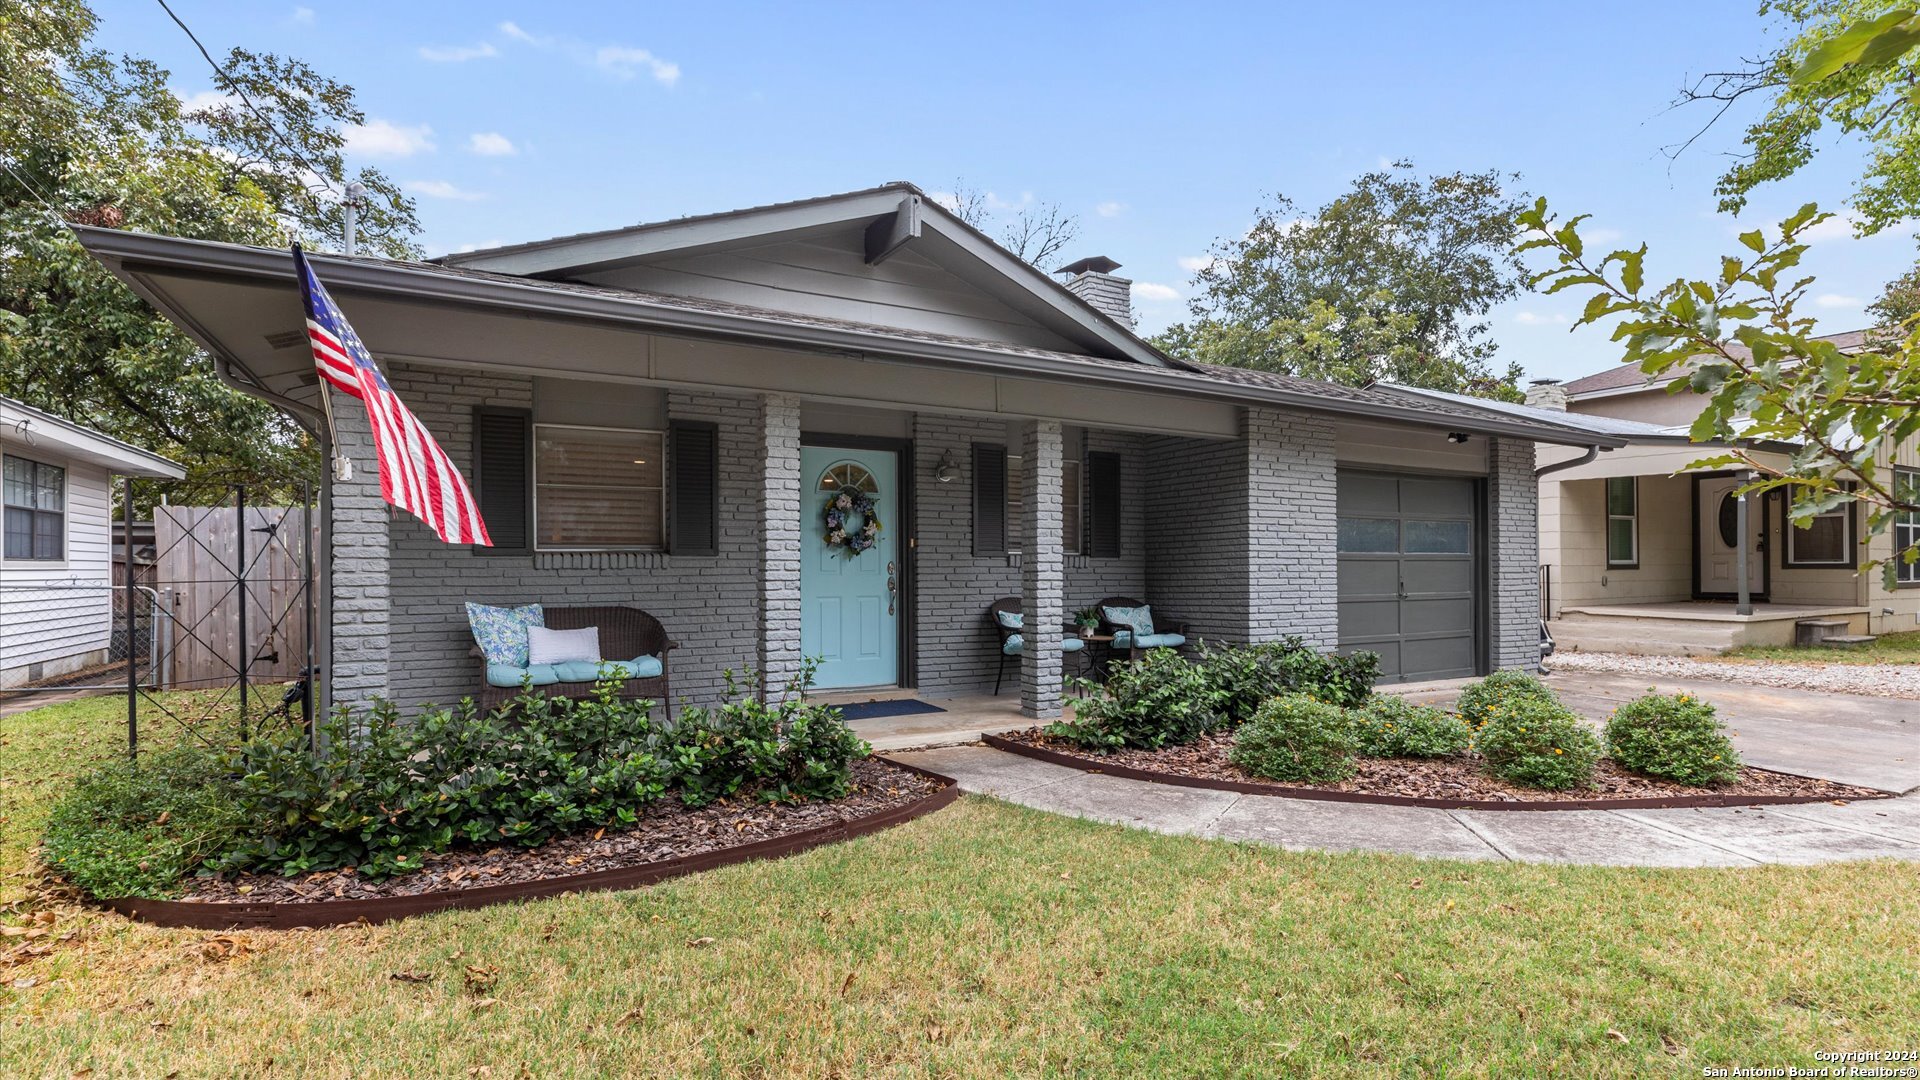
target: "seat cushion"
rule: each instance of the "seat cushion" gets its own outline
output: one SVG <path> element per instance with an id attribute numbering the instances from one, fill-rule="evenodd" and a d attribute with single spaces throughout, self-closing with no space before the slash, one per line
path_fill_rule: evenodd
<path id="1" fill-rule="evenodd" d="M 1102 615 L 1110 623 L 1118 627 L 1125 627 L 1126 631 L 1117 630 L 1115 644 L 1119 646 L 1118 633 L 1129 631 L 1134 635 L 1151 635 L 1154 631 L 1150 604 L 1137 607 L 1124 607 L 1108 606 L 1102 608 Z"/>
<path id="2" fill-rule="evenodd" d="M 1002 645 L 1002 652 L 1006 655 L 1021 655 L 1024 645 L 1023 635 L 1015 634 L 1009 636 Z M 1060 647 L 1063 652 L 1078 652 L 1085 648 L 1086 642 L 1076 636 L 1062 637 Z"/>
<path id="3" fill-rule="evenodd" d="M 999 625 L 1007 629 L 1018 630 L 1024 626 L 1024 617 L 1023 612 L 995 609 L 994 614 Z"/>
<path id="4" fill-rule="evenodd" d="M 1163 634 L 1141 635 L 1136 637 L 1137 647 L 1142 649 L 1159 648 L 1176 648 L 1185 644 L 1186 638 L 1180 634 Z"/>
<path id="5" fill-rule="evenodd" d="M 466 602 L 465 606 L 474 638 L 489 664 L 499 664 L 525 668 L 529 663 L 528 626 L 545 626 L 542 605 L 534 604 L 512 607 L 503 607 Z"/>
<path id="6" fill-rule="evenodd" d="M 521 665 L 487 664 L 487 683 L 496 687 L 519 687 L 525 680 L 537 687 L 563 682 L 593 682 L 601 679 L 603 668 L 608 677 L 620 679 L 643 679 L 659 677 L 665 669 L 660 657 L 648 655 L 625 661 L 602 661 L 595 663 L 576 661 L 553 664 Z"/>

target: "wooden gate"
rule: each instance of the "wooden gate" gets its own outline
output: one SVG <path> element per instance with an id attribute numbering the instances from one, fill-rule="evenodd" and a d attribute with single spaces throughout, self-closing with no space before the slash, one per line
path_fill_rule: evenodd
<path id="1" fill-rule="evenodd" d="M 154 507 L 155 574 L 153 584 L 169 628 L 162 660 L 161 685 L 178 688 L 208 688 L 235 683 L 240 676 L 242 628 L 253 660 L 246 673 L 249 682 L 285 682 L 299 678 L 307 662 L 311 589 L 307 588 L 312 546 L 317 540 L 317 517 L 304 507 L 164 506 Z"/>

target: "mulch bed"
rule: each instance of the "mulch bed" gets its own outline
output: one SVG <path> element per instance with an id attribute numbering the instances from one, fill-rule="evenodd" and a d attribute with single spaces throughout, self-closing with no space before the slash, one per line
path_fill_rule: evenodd
<path id="1" fill-rule="evenodd" d="M 735 800 L 696 809 L 685 807 L 671 794 L 651 804 L 636 827 L 562 837 L 531 848 L 512 846 L 462 848 L 425 856 L 424 870 L 375 881 L 347 871 L 326 871 L 297 876 L 238 874 L 190 881 L 182 903 L 309 904 L 340 900 L 367 900 L 439 894 L 567 877 L 713 853 L 901 809 L 936 794 L 945 786 L 940 780 L 877 758 L 853 763 L 854 792 L 837 801 L 776 805 Z"/>
<path id="2" fill-rule="evenodd" d="M 1274 782 L 1246 772 L 1226 759 L 1233 737 L 1231 732 L 1212 732 L 1193 744 L 1153 750 L 1125 749 L 1101 756 L 1032 728 L 991 737 L 1009 749 L 1032 748 L 1054 756 L 1071 758 L 1076 766 L 1099 772 L 1131 771 L 1158 774 L 1151 778 L 1176 785 L 1188 781 L 1231 783 L 1236 790 L 1259 789 L 1278 795 L 1361 801 L 1406 802 L 1421 805 L 1506 804 L 1578 804 L 1583 809 L 1598 803 L 1637 804 L 1674 799 L 1697 805 L 1706 799 L 1737 806 L 1748 800 L 1807 802 L 1880 798 L 1887 792 L 1744 766 L 1734 783 L 1710 788 L 1691 787 L 1627 772 L 1604 757 L 1595 768 L 1593 787 L 1558 792 L 1522 787 L 1485 774 L 1474 757 L 1429 760 L 1358 758 L 1356 775 L 1338 783 Z"/>

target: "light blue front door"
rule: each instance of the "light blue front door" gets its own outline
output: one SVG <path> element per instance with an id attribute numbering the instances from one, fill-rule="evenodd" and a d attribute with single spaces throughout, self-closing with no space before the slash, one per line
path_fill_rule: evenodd
<path id="1" fill-rule="evenodd" d="M 895 452 L 804 446 L 801 453 L 802 609 L 802 655 L 820 660 L 814 686 L 821 689 L 898 685 L 899 538 L 903 524 L 899 518 L 898 456 Z M 852 503 L 863 497 L 873 502 L 873 515 L 881 525 L 869 549 L 856 553 L 827 541 L 826 504 L 844 491 Z M 867 519 L 856 511 L 843 511 L 845 529 L 856 535 Z"/>

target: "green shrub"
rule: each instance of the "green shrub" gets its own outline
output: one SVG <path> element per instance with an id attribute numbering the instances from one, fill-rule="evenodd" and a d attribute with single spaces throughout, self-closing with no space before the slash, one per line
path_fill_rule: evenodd
<path id="1" fill-rule="evenodd" d="M 1516 670 L 1501 670 L 1477 682 L 1468 685 L 1461 694 L 1456 705 L 1456 711 L 1469 728 L 1478 729 L 1502 709 L 1522 699 L 1533 699 L 1558 703 L 1558 698 L 1540 679 L 1529 673 Z"/>
<path id="2" fill-rule="evenodd" d="M 1698 787 L 1729 783 L 1738 778 L 1741 762 L 1712 704 L 1684 693 L 1670 696 L 1651 693 L 1620 706 L 1605 725 L 1605 740 L 1609 755 L 1624 768 L 1635 772 Z"/>
<path id="3" fill-rule="evenodd" d="M 1214 647 L 1202 642 L 1198 659 L 1228 724 L 1244 723 L 1269 699 L 1291 693 L 1302 693 L 1336 705 L 1351 707 L 1366 701 L 1378 676 L 1379 657 L 1367 651 L 1346 656 L 1323 654 L 1307 646 L 1299 636 L 1290 636 L 1279 641 L 1240 646 Z"/>
<path id="4" fill-rule="evenodd" d="M 1047 734 L 1089 749 L 1104 752 L 1125 747 L 1153 748 L 1191 743 L 1221 723 L 1216 696 L 1205 671 L 1170 649 L 1153 649 L 1135 663 L 1115 665 L 1104 685 L 1076 679 L 1072 684 L 1085 695 L 1072 704 L 1074 719 L 1055 722 L 1044 728 Z"/>
<path id="5" fill-rule="evenodd" d="M 200 748 L 185 746 L 142 755 L 137 768 L 123 761 L 107 765 L 85 775 L 52 807 L 45 835 L 45 859 L 51 868 L 96 898 L 164 898 L 176 893 L 180 880 L 233 843 L 245 820 L 218 755 Z"/>
<path id="6" fill-rule="evenodd" d="M 1589 784 L 1601 751 L 1598 738 L 1572 712 L 1549 693 L 1544 698 L 1528 692 L 1511 695 L 1486 708 L 1486 719 L 1473 729 L 1474 747 L 1482 756 L 1490 774 L 1520 784 L 1550 790 L 1567 790 Z"/>
<path id="7" fill-rule="evenodd" d="M 1441 758 L 1461 755 L 1469 748 L 1471 731 L 1460 718 L 1441 709 L 1414 704 L 1395 694 L 1378 694 L 1351 712 L 1359 753 L 1365 756 L 1388 758 Z"/>
<path id="8" fill-rule="evenodd" d="M 1347 710 L 1302 694 L 1292 694 L 1269 700 L 1236 732 L 1228 759 L 1251 774 L 1276 780 L 1320 782 L 1344 780 L 1355 771 L 1356 740 Z"/>
<path id="9" fill-rule="evenodd" d="M 753 693 L 741 693 L 733 672 L 727 672 L 728 701 L 717 709 L 686 708 L 659 746 L 683 802 L 694 807 L 746 792 L 770 802 L 792 802 L 810 798 L 833 799 L 845 796 L 851 787 L 851 761 L 868 755 L 871 748 L 851 731 L 837 709 L 807 702 L 792 692 L 776 702 L 763 702 Z M 803 668 L 802 686 L 811 681 L 813 667 L 811 661 Z"/>

